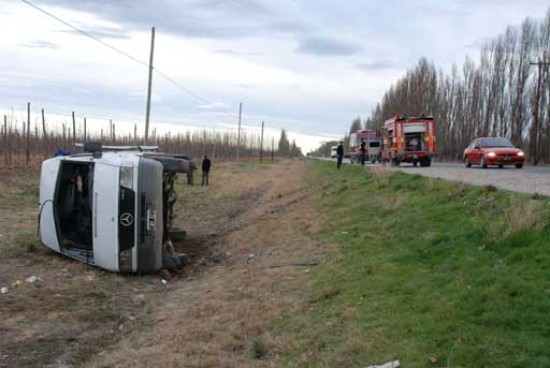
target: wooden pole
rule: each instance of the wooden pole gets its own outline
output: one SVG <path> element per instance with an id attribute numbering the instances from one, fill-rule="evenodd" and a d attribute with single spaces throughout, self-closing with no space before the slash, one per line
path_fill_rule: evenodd
<path id="1" fill-rule="evenodd" d="M 84 141 L 88 140 L 87 139 L 87 124 L 86 117 L 84 117 L 84 131 L 83 133 Z"/>
<path id="2" fill-rule="evenodd" d="M 134 127 L 134 144 L 137 144 L 137 125 L 135 122 Z"/>
<path id="3" fill-rule="evenodd" d="M 264 121 L 262 121 L 261 135 L 260 146 L 260 163 L 263 163 L 263 143 L 264 125 Z"/>
<path id="4" fill-rule="evenodd" d="M 26 153 L 26 162 L 27 166 L 29 164 L 30 154 L 30 102 L 28 102 L 27 109 L 27 127 L 26 132 L 27 136 Z"/>
<path id="5" fill-rule="evenodd" d="M 73 147 L 76 142 L 76 135 L 75 137 L 76 127 L 75 117 L 74 110 L 72 113 L 73 133 L 72 135 Z"/>
<path id="6" fill-rule="evenodd" d="M 9 162 L 9 158 L 11 147 L 9 139 L 7 133 L 8 135 L 7 126 L 7 115 L 4 115 L 4 136 L 3 147 L 7 148 L 6 149 L 5 156 L 5 161 L 7 165 Z"/>
<path id="7" fill-rule="evenodd" d="M 148 86 L 147 103 L 146 109 L 145 130 L 145 144 L 148 144 L 148 134 L 149 130 L 150 112 L 151 99 L 152 83 L 153 61 L 154 51 L 155 27 L 152 27 L 151 34 L 151 44 L 149 64 Z"/>
<path id="8" fill-rule="evenodd" d="M 238 129 L 237 146 L 236 159 L 237 163 L 239 160 L 240 148 L 240 144 L 241 126 L 242 106 L 242 102 L 240 102 L 239 107 L 239 112 Z"/>
<path id="9" fill-rule="evenodd" d="M 272 136 L 272 144 L 271 157 L 271 161 L 273 164 L 274 160 L 274 139 Z"/>
<path id="10" fill-rule="evenodd" d="M 46 126 L 45 121 L 44 108 L 41 109 L 42 119 L 43 136 L 44 140 L 45 139 L 47 138 Z"/>

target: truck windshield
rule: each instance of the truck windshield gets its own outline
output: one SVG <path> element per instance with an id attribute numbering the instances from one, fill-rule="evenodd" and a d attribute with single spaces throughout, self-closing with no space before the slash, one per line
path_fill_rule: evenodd
<path id="1" fill-rule="evenodd" d="M 92 209 L 93 177 L 94 167 L 93 163 L 80 162 L 62 161 L 54 199 L 55 205 L 55 218 L 60 246 L 63 250 L 79 251 L 84 253 L 93 251 L 92 242 Z M 88 258 L 89 254 L 82 254 Z"/>

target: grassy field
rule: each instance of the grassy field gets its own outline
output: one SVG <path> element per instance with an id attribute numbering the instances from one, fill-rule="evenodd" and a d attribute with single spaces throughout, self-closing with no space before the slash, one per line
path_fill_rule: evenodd
<path id="1" fill-rule="evenodd" d="M 281 317 L 273 324 L 280 336 L 289 342 L 286 365 L 305 367 L 360 367 L 399 359 L 404 367 L 546 367 L 550 365 L 550 201 L 498 190 L 493 187 L 474 187 L 399 173 L 392 174 L 382 170 L 348 166 L 337 172 L 333 163 L 313 162 L 306 179 L 319 189 L 315 199 L 318 210 L 326 216 L 326 223 L 320 236 L 327 251 L 324 262 L 313 270 L 308 305 L 301 313 Z"/>

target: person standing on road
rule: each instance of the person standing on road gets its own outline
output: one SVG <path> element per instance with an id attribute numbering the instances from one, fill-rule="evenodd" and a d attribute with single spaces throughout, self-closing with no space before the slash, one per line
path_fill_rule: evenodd
<path id="1" fill-rule="evenodd" d="M 366 143 L 364 139 L 361 139 L 360 150 L 361 154 L 360 155 L 360 162 L 362 166 L 364 166 L 366 157 Z"/>
<path id="2" fill-rule="evenodd" d="M 202 163 L 202 186 L 206 185 L 207 187 L 209 184 L 209 173 L 211 165 L 211 162 L 205 154 Z"/>
<path id="3" fill-rule="evenodd" d="M 343 155 L 344 157 L 344 150 L 343 143 L 344 142 L 340 141 L 336 151 L 337 157 L 337 168 L 339 171 L 341 164 L 342 166 Z"/>

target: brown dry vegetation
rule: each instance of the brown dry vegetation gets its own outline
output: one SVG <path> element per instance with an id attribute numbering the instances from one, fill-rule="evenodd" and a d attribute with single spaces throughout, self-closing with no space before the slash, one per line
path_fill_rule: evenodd
<path id="1" fill-rule="evenodd" d="M 298 160 L 281 162 L 273 165 L 227 164 L 214 168 L 209 188 L 179 186 L 179 224 L 188 231 L 188 240 L 175 246 L 190 255 L 190 265 L 163 285 L 159 276 L 123 276 L 105 272 L 57 255 L 38 245 L 35 240 L 36 204 L 28 197 L 20 203 L 12 203 L 14 197 L 36 189 L 38 177 L 36 172 L 31 175 L 2 175 L 2 189 L 12 194 L 0 196 L 0 249 L 2 253 L 0 268 L 0 286 L 8 286 L 9 292 L 0 296 L 0 366 L 99 367 L 275 367 L 283 364 L 281 356 L 291 342 L 273 334 L 270 325 L 278 315 L 307 308 L 308 267 L 287 264 L 320 261 L 322 248 L 312 235 L 320 231 L 320 219 L 309 202 L 310 190 L 302 180 L 304 163 Z M 43 280 L 30 283 L 23 281 L 32 274 Z M 21 285 L 11 286 L 17 280 L 22 280 Z"/>

